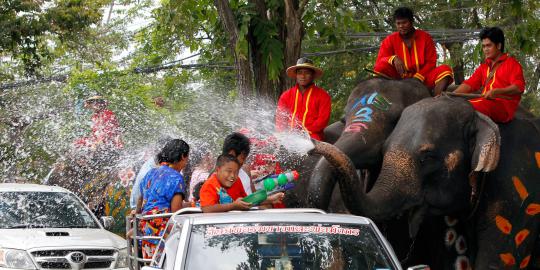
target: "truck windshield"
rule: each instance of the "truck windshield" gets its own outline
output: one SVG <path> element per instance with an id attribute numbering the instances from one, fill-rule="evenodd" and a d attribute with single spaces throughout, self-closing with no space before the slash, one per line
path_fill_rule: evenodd
<path id="1" fill-rule="evenodd" d="M 185 269 L 330 269 L 367 269 L 372 270 L 395 269 L 391 262 L 389 254 L 375 234 L 371 225 L 357 225 L 345 224 L 341 225 L 316 223 L 303 224 L 263 223 L 255 224 L 246 224 L 197 225 L 193 227 L 189 244 Z"/>
<path id="2" fill-rule="evenodd" d="M 100 228 L 92 216 L 77 198 L 73 194 L 60 192 L 0 192 L 0 229 L 33 228 Z"/>

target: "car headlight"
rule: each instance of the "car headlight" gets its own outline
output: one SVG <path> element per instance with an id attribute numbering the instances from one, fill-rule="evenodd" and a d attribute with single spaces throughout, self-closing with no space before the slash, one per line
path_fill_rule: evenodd
<path id="1" fill-rule="evenodd" d="M 117 258 L 116 267 L 114 268 L 127 268 L 129 263 L 128 253 L 127 252 L 127 248 L 119 249 Z"/>
<path id="2" fill-rule="evenodd" d="M 22 250 L 12 249 L 6 249 L 0 248 L 0 267 L 6 268 L 27 269 L 37 269 L 29 255 L 26 251 Z"/>

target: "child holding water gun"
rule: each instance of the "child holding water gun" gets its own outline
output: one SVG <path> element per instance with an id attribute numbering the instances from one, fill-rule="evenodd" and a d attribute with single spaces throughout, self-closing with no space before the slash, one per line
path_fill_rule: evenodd
<path id="1" fill-rule="evenodd" d="M 246 196 L 245 192 L 238 194 L 229 194 L 228 191 L 238 179 L 238 172 L 240 168 L 240 164 L 234 156 L 228 154 L 224 154 L 219 156 L 216 163 L 216 172 L 211 175 L 209 179 L 205 181 L 200 191 L 200 205 L 203 212 L 224 212 L 234 210 L 249 210 L 253 204 L 241 200 Z M 279 192 L 269 196 L 265 201 L 260 204 L 261 208 L 271 207 L 273 203 L 280 202 L 284 197 L 284 193 Z"/>

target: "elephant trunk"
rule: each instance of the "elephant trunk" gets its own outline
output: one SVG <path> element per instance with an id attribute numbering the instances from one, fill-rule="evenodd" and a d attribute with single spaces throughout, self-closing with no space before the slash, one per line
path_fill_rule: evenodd
<path id="1" fill-rule="evenodd" d="M 331 165 L 336 169 L 334 170 L 329 169 L 321 170 L 331 174 L 338 179 L 340 185 L 341 195 L 344 202 L 347 208 L 351 213 L 359 215 L 363 214 L 367 202 L 361 199 L 364 197 L 363 180 L 359 178 L 356 172 L 356 169 L 349 157 L 333 145 L 319 141 L 315 142 L 314 141 L 315 147 L 312 151 L 325 157 L 325 160 L 321 160 L 318 165 L 327 166 Z M 320 206 L 322 197 L 323 204 L 326 201 L 326 207 L 334 185 L 324 186 L 324 183 L 320 183 L 311 182 L 309 191 L 308 192 L 308 200 L 310 204 L 316 207 Z M 328 179 L 326 175 L 323 176 L 312 178 L 312 181 Z M 316 189 L 319 184 L 319 190 Z"/>
<path id="2" fill-rule="evenodd" d="M 400 195 L 399 189 L 394 181 L 391 181 L 393 173 L 389 171 L 383 170 L 376 184 L 369 193 L 365 193 L 364 188 L 364 180 L 359 177 L 353 164 L 349 157 L 333 145 L 322 142 L 315 142 L 315 147 L 312 152 L 324 156 L 328 163 L 335 168 L 335 176 L 339 183 L 342 198 L 348 210 L 353 214 L 367 216 L 376 220 L 385 220 L 399 213 L 399 207 L 395 207 L 404 204 L 405 198 Z M 328 191 L 324 187 L 317 190 L 313 187 L 315 183 L 312 182 L 308 191 L 308 200 L 312 206 L 317 207 L 318 200 L 322 195 L 326 196 Z M 321 194 L 317 192 L 325 192 L 325 194 Z"/>
<path id="3" fill-rule="evenodd" d="M 335 181 L 334 177 L 336 173 L 334 168 L 325 158 L 321 158 L 316 165 L 309 181 L 308 190 L 308 203 L 309 207 L 314 207 L 320 209 L 327 210 L 329 206 L 335 185 Z M 318 152 L 314 148 L 313 152 Z"/>

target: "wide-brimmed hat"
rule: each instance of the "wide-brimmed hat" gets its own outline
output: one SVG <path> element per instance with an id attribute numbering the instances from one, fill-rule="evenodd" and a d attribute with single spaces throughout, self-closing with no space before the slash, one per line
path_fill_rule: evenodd
<path id="1" fill-rule="evenodd" d="M 313 64 L 313 61 L 307 58 L 303 57 L 298 59 L 296 65 L 287 68 L 286 72 L 288 77 L 295 79 L 296 77 L 296 71 L 299 69 L 305 68 L 310 69 L 314 72 L 314 79 L 320 78 L 323 74 L 323 70 L 317 67 Z"/>
<path id="2" fill-rule="evenodd" d="M 85 100 L 85 103 L 90 103 L 94 102 L 107 103 L 106 99 L 103 96 L 97 95 L 90 97 Z"/>

